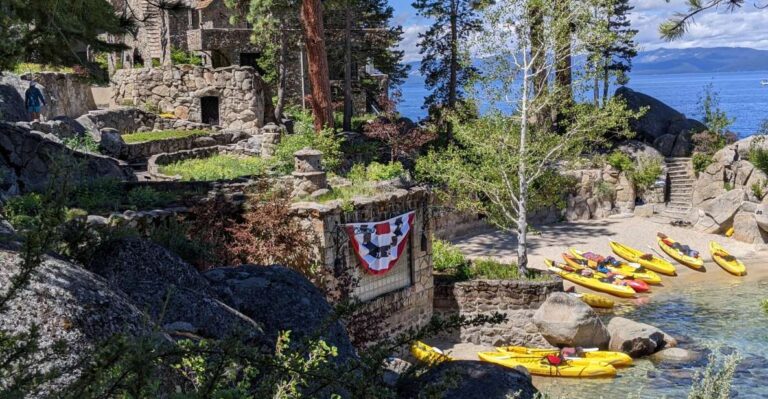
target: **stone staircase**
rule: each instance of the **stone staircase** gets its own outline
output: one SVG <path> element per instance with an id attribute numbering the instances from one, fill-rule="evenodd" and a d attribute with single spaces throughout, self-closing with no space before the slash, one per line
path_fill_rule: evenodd
<path id="1" fill-rule="evenodd" d="M 692 197 L 695 178 L 692 171 L 691 158 L 666 158 L 666 169 L 669 176 L 670 190 L 670 197 L 666 207 L 662 214 L 666 218 L 674 220 L 678 220 L 685 219 L 692 208 Z"/>
<path id="2" fill-rule="evenodd" d="M 163 55 L 161 43 L 162 38 L 161 25 L 162 11 L 158 9 L 155 5 L 150 4 L 150 2 L 145 2 L 143 12 L 144 21 L 143 25 L 145 31 L 147 47 L 152 58 L 157 58 L 162 59 L 162 55 Z M 151 60 L 145 60 L 145 63 L 151 63 Z"/>

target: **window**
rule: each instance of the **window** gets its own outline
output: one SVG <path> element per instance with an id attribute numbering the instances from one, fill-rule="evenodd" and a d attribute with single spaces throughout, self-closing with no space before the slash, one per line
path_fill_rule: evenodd
<path id="1" fill-rule="evenodd" d="M 407 245 L 403 252 L 396 265 L 386 273 L 382 275 L 375 275 L 367 273 L 363 270 L 353 253 L 352 257 L 359 279 L 358 287 L 355 289 L 354 296 L 363 301 L 371 300 L 380 296 L 412 285 L 412 268 L 413 262 L 411 250 L 413 243 L 413 234 L 409 235 Z"/>

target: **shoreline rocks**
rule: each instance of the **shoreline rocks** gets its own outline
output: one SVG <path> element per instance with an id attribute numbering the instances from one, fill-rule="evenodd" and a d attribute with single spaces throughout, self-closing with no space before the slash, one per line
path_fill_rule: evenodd
<path id="1" fill-rule="evenodd" d="M 656 327 L 646 324 L 637 322 L 621 317 L 613 317 L 609 322 L 607 328 L 610 335 L 609 349 L 612 351 L 617 351 L 626 353 L 635 358 L 647 356 L 667 348 L 675 347 L 678 343 L 674 338 Z"/>
<path id="2" fill-rule="evenodd" d="M 561 347 L 565 346 L 574 347 L 591 347 L 606 348 L 609 344 L 611 337 L 608 330 L 593 309 L 579 299 L 565 293 L 552 293 L 534 314 L 533 321 L 544 338 L 552 345 Z"/>

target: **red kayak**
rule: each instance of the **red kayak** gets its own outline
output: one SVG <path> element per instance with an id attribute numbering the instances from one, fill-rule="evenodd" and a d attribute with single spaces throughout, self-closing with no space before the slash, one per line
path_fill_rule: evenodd
<path id="1" fill-rule="evenodd" d="M 604 273 L 593 271 L 593 276 L 603 282 L 608 282 L 614 284 L 614 285 L 627 286 L 631 287 L 634 291 L 640 293 L 649 291 L 650 287 L 647 283 L 641 280 L 627 278 L 623 276 L 613 273 Z M 579 259 L 572 255 L 567 253 L 562 253 L 562 256 L 566 263 L 577 271 L 586 270 L 593 270 L 588 265 L 586 259 Z"/>

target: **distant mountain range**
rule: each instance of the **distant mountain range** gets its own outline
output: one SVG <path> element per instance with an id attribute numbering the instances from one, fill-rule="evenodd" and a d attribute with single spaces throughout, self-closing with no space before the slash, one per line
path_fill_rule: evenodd
<path id="1" fill-rule="evenodd" d="M 632 74 L 665 74 L 686 73 L 768 71 L 768 51 L 748 48 L 730 47 L 712 47 L 714 48 L 659 49 L 641 52 L 633 61 Z"/>
<path id="2" fill-rule="evenodd" d="M 715 47 L 711 48 L 696 48 L 674 49 L 663 48 L 654 50 L 640 52 L 633 60 L 632 74 L 648 75 L 653 74 L 703 73 L 724 72 L 768 71 L 768 51 L 748 48 L 730 47 Z M 417 73 L 420 62 L 410 62 L 412 73 Z M 577 57 L 576 64 L 583 62 L 584 57 Z"/>

